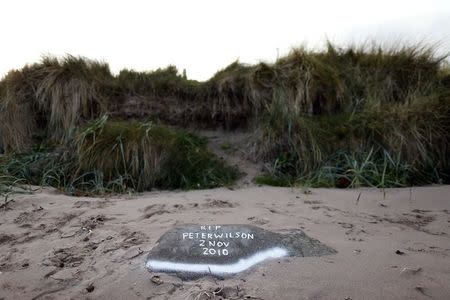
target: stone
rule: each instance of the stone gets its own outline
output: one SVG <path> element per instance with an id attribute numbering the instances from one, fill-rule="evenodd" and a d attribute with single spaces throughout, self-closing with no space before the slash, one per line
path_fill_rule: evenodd
<path id="1" fill-rule="evenodd" d="M 202 225 L 189 224 L 175 227 L 161 236 L 156 245 L 149 253 L 145 266 L 152 272 L 174 273 L 182 278 L 196 278 L 207 275 L 218 277 L 224 277 L 246 271 L 255 265 L 269 259 L 293 256 L 302 257 L 327 255 L 336 253 L 335 250 L 309 237 L 302 231 L 298 229 L 288 231 L 284 234 L 268 231 L 252 225 Z"/>

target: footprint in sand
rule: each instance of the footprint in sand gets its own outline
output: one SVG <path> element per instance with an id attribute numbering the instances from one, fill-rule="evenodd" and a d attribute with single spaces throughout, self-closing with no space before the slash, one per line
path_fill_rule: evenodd
<path id="1" fill-rule="evenodd" d="M 244 288 L 237 286 L 219 286 L 216 284 L 208 282 L 202 282 L 201 284 L 197 284 L 190 287 L 188 291 L 190 295 L 190 299 L 261 299 L 261 298 L 250 296 Z"/>
<path id="2" fill-rule="evenodd" d="M 350 234 L 354 236 L 354 235 L 358 236 L 361 234 L 367 234 L 367 232 L 362 225 L 355 225 L 351 223 L 341 222 L 337 222 L 335 223 L 339 224 L 342 228 L 347 229 L 345 232 L 346 235 L 350 235 Z"/>
<path id="3" fill-rule="evenodd" d="M 87 243 L 77 243 L 75 246 L 58 248 L 51 251 L 45 256 L 42 262 L 42 265 L 55 267 L 59 268 L 50 272 L 47 277 L 54 274 L 64 268 L 72 268 L 77 267 L 83 264 L 87 258 L 91 259 L 96 256 L 92 254 L 95 251 L 99 251 L 106 253 L 120 249 L 127 249 L 133 246 L 144 244 L 148 239 L 144 233 L 137 231 L 123 231 L 118 235 L 122 238 L 115 241 L 113 237 L 108 237 L 100 239 L 96 241 L 91 241 L 88 239 L 82 241 Z"/>
<path id="4" fill-rule="evenodd" d="M 446 235 L 442 232 L 432 232 L 425 227 L 436 219 L 436 215 L 429 215 L 425 213 L 429 211 L 415 209 L 411 211 L 413 213 L 404 213 L 400 216 L 394 217 L 385 217 L 381 220 L 392 224 L 396 224 L 401 225 L 423 232 L 434 235 Z"/>
<path id="5" fill-rule="evenodd" d="M 148 238 L 147 237 L 144 233 L 138 231 L 134 231 L 130 232 L 126 231 L 121 233 L 121 237 L 122 235 L 123 239 L 121 243 L 121 247 L 126 249 L 132 246 L 140 245 L 145 243 L 146 242 Z"/>
<path id="6" fill-rule="evenodd" d="M 196 208 L 200 205 L 197 203 L 190 203 L 185 205 L 181 204 L 174 204 L 173 207 L 174 208 L 178 210 L 181 210 L 192 209 Z"/>
<path id="7" fill-rule="evenodd" d="M 205 199 L 206 203 L 201 204 L 202 209 L 203 208 L 209 209 L 214 208 L 233 208 L 237 206 L 237 204 L 236 203 L 232 203 L 226 200 L 215 199 L 211 198 L 207 198 Z M 200 205 L 197 203 L 190 203 L 188 204 L 176 204 L 172 206 L 176 209 L 185 209 L 183 210 L 190 209 L 195 209 L 199 207 Z"/>
<path id="8" fill-rule="evenodd" d="M 44 209 L 34 209 L 30 211 L 21 212 L 13 221 L 15 223 L 20 225 L 27 224 L 31 224 L 35 223 L 44 216 L 47 212 L 44 211 Z"/>
<path id="9" fill-rule="evenodd" d="M 84 200 L 80 200 L 75 202 L 72 207 L 75 208 L 84 208 L 84 207 L 96 209 L 101 209 L 109 206 L 112 204 L 110 200 L 105 199 L 99 200 L 95 199 L 95 200 L 88 201 Z"/>
<path id="10" fill-rule="evenodd" d="M 176 213 L 180 211 L 184 211 L 192 209 L 197 209 L 200 205 L 197 203 L 189 203 L 187 204 L 175 204 L 171 206 L 164 204 L 153 204 L 145 207 L 143 211 L 144 213 L 142 217 L 144 219 L 148 219 L 158 215 Z M 206 203 L 201 204 L 202 208 L 210 209 L 217 208 L 233 208 L 237 206 L 237 204 L 229 202 L 230 201 L 209 198 L 205 199 Z"/>
<path id="11" fill-rule="evenodd" d="M 105 221 L 113 220 L 115 218 L 108 217 L 108 218 L 104 216 L 106 215 L 100 214 L 99 215 L 91 216 L 83 221 L 82 220 L 81 227 L 84 228 L 92 230 L 96 228 L 98 226 L 103 225 Z"/>
<path id="12" fill-rule="evenodd" d="M 0 272 L 5 272 L 19 269 L 20 267 L 20 263 L 14 261 L 15 254 L 18 252 L 18 248 L 12 248 L 7 251 L 0 254 Z"/>
<path id="13" fill-rule="evenodd" d="M 144 214 L 142 217 L 143 219 L 147 219 L 151 218 L 156 215 L 161 215 L 166 213 L 170 213 L 171 212 L 167 209 L 165 204 L 153 204 L 144 208 Z"/>
<path id="14" fill-rule="evenodd" d="M 104 246 L 103 246 L 101 251 L 104 253 L 109 253 L 121 249 L 127 249 L 134 246 L 138 246 L 143 244 L 147 242 L 148 238 L 143 232 L 137 231 L 131 231 L 125 230 L 119 234 L 121 238 L 114 238 L 112 237 L 106 241 Z M 99 241 L 102 242 L 104 241 Z"/>
<path id="15" fill-rule="evenodd" d="M 89 252 L 89 250 L 83 247 L 75 246 L 65 248 L 60 248 L 50 251 L 43 260 L 42 263 L 45 266 L 52 266 L 60 268 L 71 268 L 80 266 L 83 263 L 86 256 Z"/>
<path id="16" fill-rule="evenodd" d="M 15 240 L 15 236 L 13 235 L 0 233 L 0 245 L 9 243 L 10 242 L 14 240 Z"/>
<path id="17" fill-rule="evenodd" d="M 315 205 L 320 204 L 323 202 L 316 200 L 305 200 L 304 203 L 306 204 Z"/>
<path id="18" fill-rule="evenodd" d="M 101 213 L 97 215 L 93 215 L 83 219 L 72 225 L 68 228 L 63 228 L 59 227 L 58 231 L 61 233 L 60 238 L 70 238 L 78 236 L 84 233 L 90 233 L 96 228 L 103 225 L 107 221 L 116 219 L 111 217 L 107 217 Z M 89 236 L 84 238 L 89 239 Z"/>
<path id="19" fill-rule="evenodd" d="M 347 229 L 353 229 L 354 225 L 350 223 L 342 222 L 336 222 L 340 225 L 341 225 L 342 228 Z"/>
<path id="20" fill-rule="evenodd" d="M 262 218 L 258 218 L 254 216 L 248 218 L 246 219 L 250 221 L 254 224 L 259 225 L 264 225 L 270 222 L 269 221 L 269 220 Z"/>
<path id="21" fill-rule="evenodd" d="M 215 199 L 209 198 L 207 198 L 205 199 L 206 203 L 202 204 L 202 207 L 207 208 L 233 208 L 237 206 L 237 204 L 233 203 L 230 202 L 226 200 Z"/>

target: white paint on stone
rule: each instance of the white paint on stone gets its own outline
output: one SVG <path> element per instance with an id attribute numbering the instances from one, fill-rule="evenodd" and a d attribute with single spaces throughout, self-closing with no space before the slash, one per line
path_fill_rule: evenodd
<path id="1" fill-rule="evenodd" d="M 199 239 L 199 238 L 204 239 L 216 239 L 220 238 L 233 239 L 254 239 L 254 234 L 252 233 L 238 232 L 229 232 L 217 234 L 217 233 L 192 232 L 185 232 L 183 233 L 182 234 L 182 240 Z"/>
<path id="2" fill-rule="evenodd" d="M 199 273 L 206 274 L 210 273 L 213 275 L 220 275 L 235 274 L 244 271 L 257 264 L 267 259 L 284 257 L 288 255 L 288 250 L 279 247 L 275 247 L 256 253 L 249 257 L 240 259 L 238 262 L 231 264 L 206 264 L 184 263 L 176 263 L 167 261 L 153 260 L 147 260 L 146 267 L 152 271 L 159 272 L 165 271 L 168 272 L 180 272 Z"/>

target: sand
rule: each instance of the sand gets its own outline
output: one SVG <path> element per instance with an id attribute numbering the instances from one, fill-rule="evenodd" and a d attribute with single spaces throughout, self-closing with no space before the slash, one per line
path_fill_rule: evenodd
<path id="1" fill-rule="evenodd" d="M 95 198 L 68 197 L 52 189 L 42 189 L 28 195 L 16 195 L 6 210 L 0 211 L 0 299 L 268 299 L 450 299 L 450 186 L 434 186 L 383 190 L 371 189 L 338 190 L 334 189 L 301 189 L 249 186 L 233 190 L 225 188 L 195 191 L 153 192 L 136 195 Z M 243 273 L 224 280 L 207 277 L 187 282 L 168 274 L 151 274 L 144 266 L 147 253 L 163 233 L 175 225 L 185 223 L 208 224 L 252 224 L 271 231 L 283 232 L 289 229 L 301 228 L 310 236 L 337 250 L 337 254 L 323 257 L 291 257 L 267 261 Z"/>

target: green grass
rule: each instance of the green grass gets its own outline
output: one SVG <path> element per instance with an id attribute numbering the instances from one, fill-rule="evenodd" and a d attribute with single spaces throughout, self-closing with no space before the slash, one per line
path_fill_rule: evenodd
<path id="1" fill-rule="evenodd" d="M 284 132 L 279 128 L 271 125 L 265 128 L 272 136 L 260 137 L 262 143 L 266 142 L 272 151 L 267 158 L 269 162 L 265 174 L 283 182 L 287 185 L 304 184 L 313 186 L 334 187 L 356 187 L 360 186 L 391 187 L 417 185 L 433 183 L 445 183 L 450 181 L 449 140 L 448 133 L 450 129 L 448 116 L 450 107 L 444 99 L 429 101 L 427 107 L 422 106 L 371 112 L 370 111 L 353 114 L 339 114 L 331 116 L 313 117 L 303 116 L 296 119 L 291 133 Z"/>
<path id="2" fill-rule="evenodd" d="M 86 126 L 78 135 L 76 139 L 78 157 L 79 173 L 95 170 L 100 170 L 106 181 L 125 180 L 132 189 L 142 191 L 155 187 L 171 189 L 178 188 L 186 189 L 199 188 L 207 188 L 230 184 L 236 178 L 237 174 L 233 168 L 228 167 L 206 149 L 206 140 L 183 131 L 152 123 L 109 121 L 103 118 Z"/>
<path id="3" fill-rule="evenodd" d="M 92 194 L 139 192 L 156 188 L 169 189 L 191 189 L 210 188 L 232 184 L 237 177 L 237 170 L 228 166 L 206 149 L 206 140 L 183 131 L 152 123 L 114 121 L 110 121 L 105 116 L 81 127 L 75 135 L 73 141 L 66 144 L 65 149 L 49 149 L 44 147 L 36 148 L 29 152 L 11 155 L 3 161 L 2 168 L 7 175 L 19 179 L 25 183 L 44 186 L 53 186 L 62 190 L 69 194 L 81 195 Z"/>
<path id="4" fill-rule="evenodd" d="M 5 165 L 8 159 L 7 157 L 0 156 L 0 210 L 6 210 L 11 202 L 15 202 L 13 197 L 15 194 L 26 193 L 31 190 L 24 185 L 25 181 L 19 178 L 10 175 L 5 169 Z"/>
<path id="5" fill-rule="evenodd" d="M 272 186 L 285 187 L 292 186 L 295 182 L 290 178 L 286 176 L 276 176 L 265 174 L 267 175 L 260 175 L 255 178 L 255 183 L 261 185 L 267 185 Z"/>
<path id="6" fill-rule="evenodd" d="M 409 165 L 403 163 L 396 158 L 392 157 L 388 152 L 382 149 L 376 149 L 371 148 L 364 152 L 356 153 L 339 153 L 326 162 L 323 166 L 308 175 L 298 179 L 296 183 L 316 187 L 338 187 L 342 188 L 367 186 L 380 188 L 393 187 L 403 187 L 411 184 L 411 177 L 414 175 Z"/>

